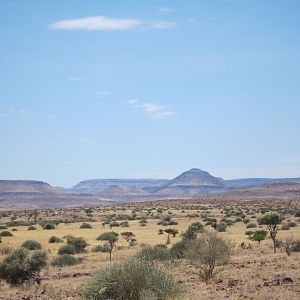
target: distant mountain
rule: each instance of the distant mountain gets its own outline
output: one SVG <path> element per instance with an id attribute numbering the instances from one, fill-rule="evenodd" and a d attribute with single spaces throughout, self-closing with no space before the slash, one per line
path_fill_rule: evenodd
<path id="1" fill-rule="evenodd" d="M 51 193 L 55 192 L 55 189 L 47 183 L 41 181 L 29 180 L 0 180 L 0 191 L 1 193 L 8 192 L 6 193 L 10 192 L 21 193 L 19 192 L 28 193 Z"/>
<path id="2" fill-rule="evenodd" d="M 218 194 L 214 194 L 213 197 L 236 198 L 244 199 L 247 198 L 249 199 L 254 198 L 265 198 L 263 199 L 270 198 L 300 198 L 300 183 L 296 182 L 280 182 L 278 183 L 270 183 L 258 185 L 254 185 L 245 187 L 230 189 L 232 190 L 222 193 Z"/>
<path id="3" fill-rule="evenodd" d="M 177 177 L 170 181 L 167 185 L 168 187 L 173 186 L 171 187 L 180 186 L 224 186 L 224 180 L 213 176 L 207 172 L 196 168 L 191 169 L 191 170 L 184 172 Z"/>
<path id="4" fill-rule="evenodd" d="M 105 203 L 114 202 L 146 201 L 151 200 L 178 198 L 193 198 L 210 196 L 217 197 L 239 197 L 243 198 L 252 197 L 284 197 L 282 196 L 298 197 L 300 189 L 300 178 L 253 178 L 226 180 L 212 175 L 205 171 L 194 168 L 183 173 L 171 180 L 165 179 L 95 179 L 82 181 L 70 189 L 64 188 L 54 188 L 47 183 L 41 181 L 25 180 L 0 180 L 0 209 L 16 209 L 33 208 L 85 206 L 94 205 L 101 205 Z"/>
<path id="5" fill-rule="evenodd" d="M 107 188 L 111 186 L 128 187 L 135 187 L 143 189 L 142 188 L 163 186 L 169 182 L 169 180 L 163 179 L 93 179 L 87 180 L 82 181 L 74 186 L 70 189 L 71 192 L 80 193 L 98 194 Z"/>
<path id="6" fill-rule="evenodd" d="M 227 180 L 225 181 L 227 186 L 232 187 L 242 187 L 258 185 L 262 185 L 270 183 L 274 183 L 291 182 L 300 182 L 300 177 L 296 178 L 249 178 L 239 179 Z"/>
<path id="7" fill-rule="evenodd" d="M 91 206 L 100 205 L 108 202 L 98 196 L 71 193 L 58 191 L 47 183 L 41 181 L 27 180 L 0 180 L 0 209 L 28 209 L 41 208 L 64 207 Z"/>

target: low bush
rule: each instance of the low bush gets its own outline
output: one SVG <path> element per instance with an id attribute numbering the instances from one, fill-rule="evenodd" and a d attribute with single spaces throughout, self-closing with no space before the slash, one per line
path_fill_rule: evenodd
<path id="1" fill-rule="evenodd" d="M 51 230 L 55 229 L 55 225 L 50 223 L 47 223 L 43 225 L 43 229 L 46 230 Z"/>
<path id="2" fill-rule="evenodd" d="M 84 223 L 79 227 L 82 229 L 92 229 L 92 225 L 88 223 Z"/>
<path id="3" fill-rule="evenodd" d="M 300 240 L 299 240 L 295 242 L 292 248 L 292 251 L 295 252 L 300 252 Z"/>
<path id="4" fill-rule="evenodd" d="M 2 231 L 0 234 L 0 236 L 5 237 L 9 237 L 14 235 L 9 231 Z"/>
<path id="5" fill-rule="evenodd" d="M 32 225 L 33 226 L 29 226 L 28 229 L 28 231 L 37 230 L 37 228 L 36 227 Z"/>
<path id="6" fill-rule="evenodd" d="M 110 252 L 110 248 L 109 244 L 106 244 L 102 245 L 98 245 L 93 248 L 92 247 L 92 252 L 97 252 L 108 253 Z"/>
<path id="7" fill-rule="evenodd" d="M 51 243 L 61 243 L 64 241 L 58 237 L 54 236 L 52 236 L 50 237 L 48 242 Z"/>
<path id="8" fill-rule="evenodd" d="M 144 247 L 141 251 L 136 254 L 136 257 L 140 259 L 142 259 L 146 261 L 153 261 L 158 260 L 162 261 L 169 260 L 170 258 L 170 252 L 165 248 L 159 245 L 157 245 L 153 247 L 149 246 Z"/>
<path id="9" fill-rule="evenodd" d="M 51 265 L 55 267 L 59 267 L 75 265 L 80 263 L 82 262 L 82 258 L 77 258 L 69 254 L 63 254 L 55 258 L 51 261 Z"/>
<path id="10" fill-rule="evenodd" d="M 246 226 L 246 228 L 257 228 L 257 225 L 254 223 L 248 223 Z"/>
<path id="11" fill-rule="evenodd" d="M 74 245 L 68 245 L 70 244 L 62 246 L 61 246 L 58 251 L 58 254 L 62 255 L 63 254 L 74 254 L 76 253 L 76 249 Z"/>
<path id="12" fill-rule="evenodd" d="M 226 232 L 227 227 L 225 223 L 218 223 L 216 226 L 216 231 L 221 232 Z"/>
<path id="13" fill-rule="evenodd" d="M 21 247 L 25 248 L 29 250 L 41 250 L 42 248 L 41 244 L 37 241 L 33 240 L 28 240 L 24 242 L 23 242 L 21 246 Z"/>
<path id="14" fill-rule="evenodd" d="M 189 243 L 189 240 L 184 239 L 184 240 L 178 242 L 174 244 L 170 250 L 170 254 L 171 258 L 176 259 L 181 259 L 185 258 L 185 252 L 187 251 Z"/>
<path id="15" fill-rule="evenodd" d="M 289 224 L 286 223 L 282 225 L 281 230 L 290 230 L 290 228 Z"/>
<path id="16" fill-rule="evenodd" d="M 1 230 L 8 229 L 8 227 L 4 225 L 0 225 L 0 228 Z"/>
<path id="17" fill-rule="evenodd" d="M 79 253 L 84 252 L 85 248 L 89 245 L 88 244 L 84 238 L 80 237 L 77 237 L 71 236 L 67 238 L 67 244 L 70 245 L 74 246 L 75 248 L 76 253 Z"/>
<path id="18" fill-rule="evenodd" d="M 47 265 L 47 257 L 45 252 L 35 251 L 30 257 L 28 249 L 23 248 L 19 248 L 13 252 L 13 253 L 6 257 L 0 265 L 0 279 L 5 280 L 8 284 L 15 285 L 21 285 L 25 283 L 25 282 L 30 283 L 39 276 L 40 271 Z"/>
<path id="19" fill-rule="evenodd" d="M 182 293 L 176 282 L 168 275 L 163 271 L 154 267 L 151 263 L 136 259 L 132 259 L 122 264 L 118 263 L 97 272 L 87 285 L 83 293 L 84 299 L 89 299 L 93 300 L 102 299 L 128 299 L 132 300 L 149 299 L 161 299 L 159 300 L 175 299 Z"/>

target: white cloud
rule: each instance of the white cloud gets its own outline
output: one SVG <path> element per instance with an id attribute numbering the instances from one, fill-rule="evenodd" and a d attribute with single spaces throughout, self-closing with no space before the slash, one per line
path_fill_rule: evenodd
<path id="1" fill-rule="evenodd" d="M 171 111 L 167 110 L 167 108 L 158 104 L 150 102 L 145 103 L 141 103 L 139 100 L 135 99 L 130 99 L 132 100 L 128 100 L 127 102 L 130 106 L 141 110 L 145 112 L 153 118 L 156 119 L 161 119 L 169 117 L 175 114 L 173 111 Z"/>
<path id="2" fill-rule="evenodd" d="M 100 31 L 118 31 L 133 30 L 162 29 L 166 29 L 170 28 L 174 25 L 169 22 L 159 20 L 151 21 L 145 21 L 140 19 L 130 18 L 126 19 L 114 18 L 103 16 L 92 16 L 87 18 L 73 19 L 63 20 L 50 24 L 50 29 L 63 30 L 77 30 Z"/>
<path id="3" fill-rule="evenodd" d="M 99 90 L 101 91 L 97 91 L 96 94 L 98 96 L 103 96 L 112 95 L 113 93 L 113 92 L 105 90 Z"/>
<path id="4" fill-rule="evenodd" d="M 168 14 L 174 11 L 173 10 L 173 9 L 170 8 L 165 6 L 159 6 L 158 9 L 161 14 Z"/>

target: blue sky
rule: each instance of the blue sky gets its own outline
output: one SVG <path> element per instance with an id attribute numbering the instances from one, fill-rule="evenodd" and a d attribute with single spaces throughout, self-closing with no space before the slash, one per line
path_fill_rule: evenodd
<path id="1" fill-rule="evenodd" d="M 248 1 L 228 0 L 163 1 L 63 0 L 39 1 L 1 0 L 0 5 L 0 139 L 0 179 L 37 179 L 46 181 L 53 185 L 70 186 L 83 179 L 98 178 L 134 178 L 138 177 L 171 178 L 192 167 L 198 167 L 222 178 L 256 177 L 300 177 L 300 38 L 299 1 L 259 0 Z"/>

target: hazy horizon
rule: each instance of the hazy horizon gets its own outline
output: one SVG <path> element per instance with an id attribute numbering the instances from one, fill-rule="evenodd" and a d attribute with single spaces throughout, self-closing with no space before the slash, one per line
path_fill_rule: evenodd
<path id="1" fill-rule="evenodd" d="M 300 1 L 257 1 L 246 2 L 230 0 L 208 1 L 113 1 L 39 1 L 35 0 L 21 1 L 2 0 L 0 4 L 0 38 L 1 85 L 0 96 L 0 179 L 33 179 L 46 181 L 52 185 L 69 187 L 84 179 L 97 178 L 172 178 L 189 169 L 197 167 L 223 179 L 262 177 L 300 177 L 300 100 L 299 72 L 300 68 L 300 29 L 298 25 Z"/>

